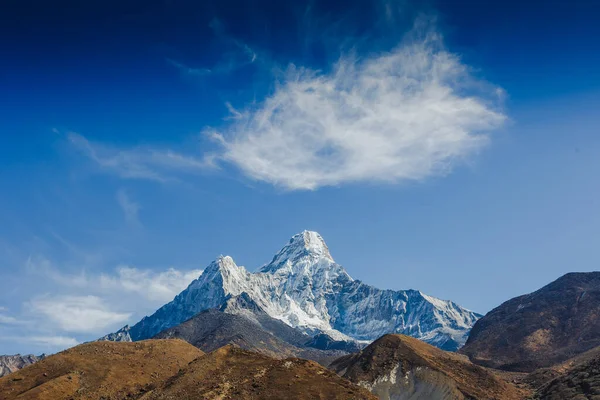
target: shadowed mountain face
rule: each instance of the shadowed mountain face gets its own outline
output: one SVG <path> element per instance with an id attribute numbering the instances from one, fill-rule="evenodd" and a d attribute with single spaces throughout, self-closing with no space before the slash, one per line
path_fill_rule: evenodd
<path id="1" fill-rule="evenodd" d="M 334 261 L 322 237 L 316 232 L 305 231 L 296 235 L 273 257 L 272 261 L 258 271 L 253 273 L 235 264 L 231 257 L 220 257 L 208 266 L 199 278 L 194 281 L 171 302 L 163 306 L 152 315 L 144 318 L 128 330 L 106 336 L 112 338 L 139 340 L 151 338 L 163 330 L 176 326 L 202 311 L 221 307 L 228 298 L 245 294 L 272 318 L 279 320 L 311 336 L 325 334 L 335 340 L 374 340 L 386 333 L 403 333 L 420 339 L 446 350 L 455 350 L 463 344 L 469 331 L 479 316 L 450 301 L 439 300 L 415 290 L 381 290 L 352 279 L 342 267 Z"/>
<path id="2" fill-rule="evenodd" d="M 314 362 L 292 358 L 283 360 L 276 360 L 260 354 L 250 352 L 228 345 L 194 361 L 166 384 L 147 394 L 143 400 L 176 399 L 180 400 L 213 399 L 233 400 L 244 399 L 279 400 L 284 399 L 311 400 L 315 399 L 348 400 L 376 400 L 377 398 L 364 389 L 353 384 Z"/>
<path id="3" fill-rule="evenodd" d="M 313 360 L 326 365 L 336 358 L 349 352 L 343 350 L 346 342 L 340 342 L 338 350 L 319 349 L 314 346 L 310 346 L 312 338 L 278 320 L 274 320 L 267 315 L 259 311 L 253 313 L 237 314 L 232 314 L 213 309 L 202 312 L 182 324 L 164 331 L 155 336 L 156 339 L 167 339 L 176 338 L 184 340 L 206 352 L 212 351 L 229 344 L 234 344 L 243 349 L 258 352 L 274 358 L 297 357 Z M 354 350 L 354 343 L 349 343 L 350 348 Z"/>
<path id="4" fill-rule="evenodd" d="M 10 375 L 0 379 L 0 400 L 60 400 L 137 399 L 141 400 L 160 399 L 182 400 L 189 399 L 285 399 L 348 399 L 375 400 L 370 393 L 311 361 L 295 359 L 278 360 L 256 353 L 246 351 L 230 345 L 208 354 L 181 340 L 149 340 L 138 342 L 96 342 L 84 344 L 54 355 Z"/>
<path id="5" fill-rule="evenodd" d="M 385 335 L 358 353 L 342 357 L 331 364 L 330 368 L 336 371 L 342 376 L 359 385 L 368 389 L 382 400 L 451 400 L 474 399 L 488 400 L 495 399 L 516 400 L 521 398 L 526 394 L 495 376 L 492 372 L 473 364 L 465 357 L 458 354 L 443 351 L 416 339 L 402 335 Z"/>
<path id="6" fill-rule="evenodd" d="M 15 355 L 10 355 L 0 356 L 0 377 L 2 377 L 18 370 L 34 363 L 44 358 L 45 355 L 38 356 L 32 355 L 22 355 L 19 354 Z"/>
<path id="7" fill-rule="evenodd" d="M 538 368 L 551 366 L 600 345 L 600 271 L 589 273 L 570 273 L 533 293 L 509 300 L 493 310 L 475 324 L 467 342 L 460 352 L 469 356 L 472 361 L 481 365 L 513 371 L 529 372 Z"/>

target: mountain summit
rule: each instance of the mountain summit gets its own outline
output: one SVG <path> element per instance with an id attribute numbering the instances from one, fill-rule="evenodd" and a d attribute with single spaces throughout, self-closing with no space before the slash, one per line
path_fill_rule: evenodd
<path id="1" fill-rule="evenodd" d="M 358 340 L 371 341 L 387 333 L 400 333 L 416 337 L 446 350 L 455 350 L 463 344 L 469 331 L 479 316 L 450 301 L 443 301 L 414 290 L 402 291 L 383 290 L 372 287 L 350 277 L 343 267 L 335 262 L 324 240 L 317 232 L 305 231 L 293 236 L 287 244 L 273 257 L 272 261 L 253 273 L 236 264 L 231 257 L 221 256 L 207 267 L 199 278 L 194 281 L 172 301 L 131 327 L 130 334 L 133 341 L 150 338 L 165 329 L 178 325 L 202 311 L 213 308 L 221 308 L 229 299 L 244 293 L 269 315 L 309 335 L 326 334 L 336 340 Z"/>

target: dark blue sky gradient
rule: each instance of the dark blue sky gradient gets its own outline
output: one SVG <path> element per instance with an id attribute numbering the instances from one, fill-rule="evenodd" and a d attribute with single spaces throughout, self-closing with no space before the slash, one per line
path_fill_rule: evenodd
<path id="1" fill-rule="evenodd" d="M 190 1 L 186 0 L 60 1 L 3 0 L 0 13 L 0 305 L 16 316 L 27 311 L 27 301 L 37 294 L 63 294 L 23 267 L 29 257 L 45 257 L 64 273 L 111 273 L 121 263 L 160 272 L 171 265 L 181 269 L 202 268 L 220 253 L 232 255 L 238 263 L 252 269 L 269 260 L 291 235 L 306 228 L 321 231 L 336 260 L 346 266 L 352 276 L 378 286 L 393 289 L 415 288 L 484 313 L 508 298 L 533 290 L 568 271 L 597 269 L 600 262 L 600 182 L 600 116 L 600 2 L 591 0 L 555 1 L 393 0 L 311 1 Z M 92 170 L 90 160 L 67 144 L 65 133 L 75 131 L 93 142 L 115 148 L 160 147 L 201 153 L 214 146 L 198 134 L 207 126 L 219 126 L 227 115 L 226 101 L 239 109 L 272 93 L 289 64 L 328 71 L 341 54 L 353 52 L 362 58 L 395 47 L 423 14 L 434 21 L 450 52 L 458 54 L 475 75 L 504 89 L 508 122 L 471 164 L 443 177 L 403 185 L 355 184 L 306 192 L 286 192 L 246 178 L 230 165 L 177 185 L 126 179 Z M 139 207 L 139 227 L 128 226 L 114 196 L 124 190 Z M 32 345 L 8 340 L 0 324 L 0 353 L 38 351 Z"/>

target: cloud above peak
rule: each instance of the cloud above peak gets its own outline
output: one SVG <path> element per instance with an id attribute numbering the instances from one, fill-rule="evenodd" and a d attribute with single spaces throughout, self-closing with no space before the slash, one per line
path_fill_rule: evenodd
<path id="1" fill-rule="evenodd" d="M 226 101 L 225 106 L 229 112 L 221 125 L 206 128 L 204 132 L 218 147 L 208 152 L 178 152 L 168 149 L 149 147 L 119 148 L 89 141 L 75 132 L 68 135 L 70 142 L 103 170 L 127 178 L 172 182 L 228 164 L 234 166 L 250 179 L 267 183 L 288 190 L 313 190 L 326 186 L 337 186 L 353 183 L 399 183 L 446 175 L 477 153 L 489 143 L 491 132 L 501 127 L 507 118 L 502 109 L 504 90 L 478 78 L 459 56 L 445 49 L 441 35 L 427 29 L 427 24 L 417 23 L 415 28 L 400 45 L 389 51 L 364 55 L 344 54 L 327 72 L 290 65 L 277 82 L 274 90 L 261 101 L 239 108 Z"/>
<path id="2" fill-rule="evenodd" d="M 227 125 L 206 132 L 221 145 L 220 159 L 235 165 L 248 177 L 291 190 L 313 190 L 323 186 L 334 186 L 354 182 L 385 182 L 394 183 L 446 174 L 458 163 L 475 153 L 488 143 L 490 131 L 500 127 L 506 118 L 499 107 L 502 90 L 474 78 L 469 67 L 462 63 L 460 57 L 445 50 L 440 35 L 428 33 L 419 40 L 410 39 L 391 51 L 363 57 L 344 56 L 326 73 L 291 65 L 273 93 L 258 105 L 237 112 Z"/>

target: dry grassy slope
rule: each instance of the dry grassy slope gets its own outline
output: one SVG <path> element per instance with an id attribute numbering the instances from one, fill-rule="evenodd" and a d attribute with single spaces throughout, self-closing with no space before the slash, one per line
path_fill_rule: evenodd
<path id="1" fill-rule="evenodd" d="M 385 335 L 357 354 L 342 357 L 332 363 L 331 368 L 353 382 L 369 388 L 382 399 L 390 398 L 399 399 L 493 399 L 514 400 L 524 398 L 527 394 L 495 376 L 492 372 L 473 364 L 464 356 L 454 353 L 446 352 L 413 338 L 402 335 Z"/>
<path id="2" fill-rule="evenodd" d="M 160 387 L 143 395 L 140 400 L 165 400 L 169 399 L 186 400 L 196 399 L 243 400 L 259 399 L 263 400 L 278 399 L 311 400 L 315 399 L 348 400 L 376 400 L 375 396 L 344 379 L 314 362 L 292 358 L 284 360 L 275 360 L 264 355 L 247 351 L 234 346 L 228 345 L 194 361 L 179 374 Z"/>
<path id="3" fill-rule="evenodd" d="M 133 343 L 113 342 L 95 342 L 81 345 L 54 355 L 3 378 L 0 381 L 0 400 L 20 399 L 52 400 L 115 399 L 134 398 L 178 373 L 179 370 L 204 353 L 190 344 L 180 340 L 150 340 Z"/>

